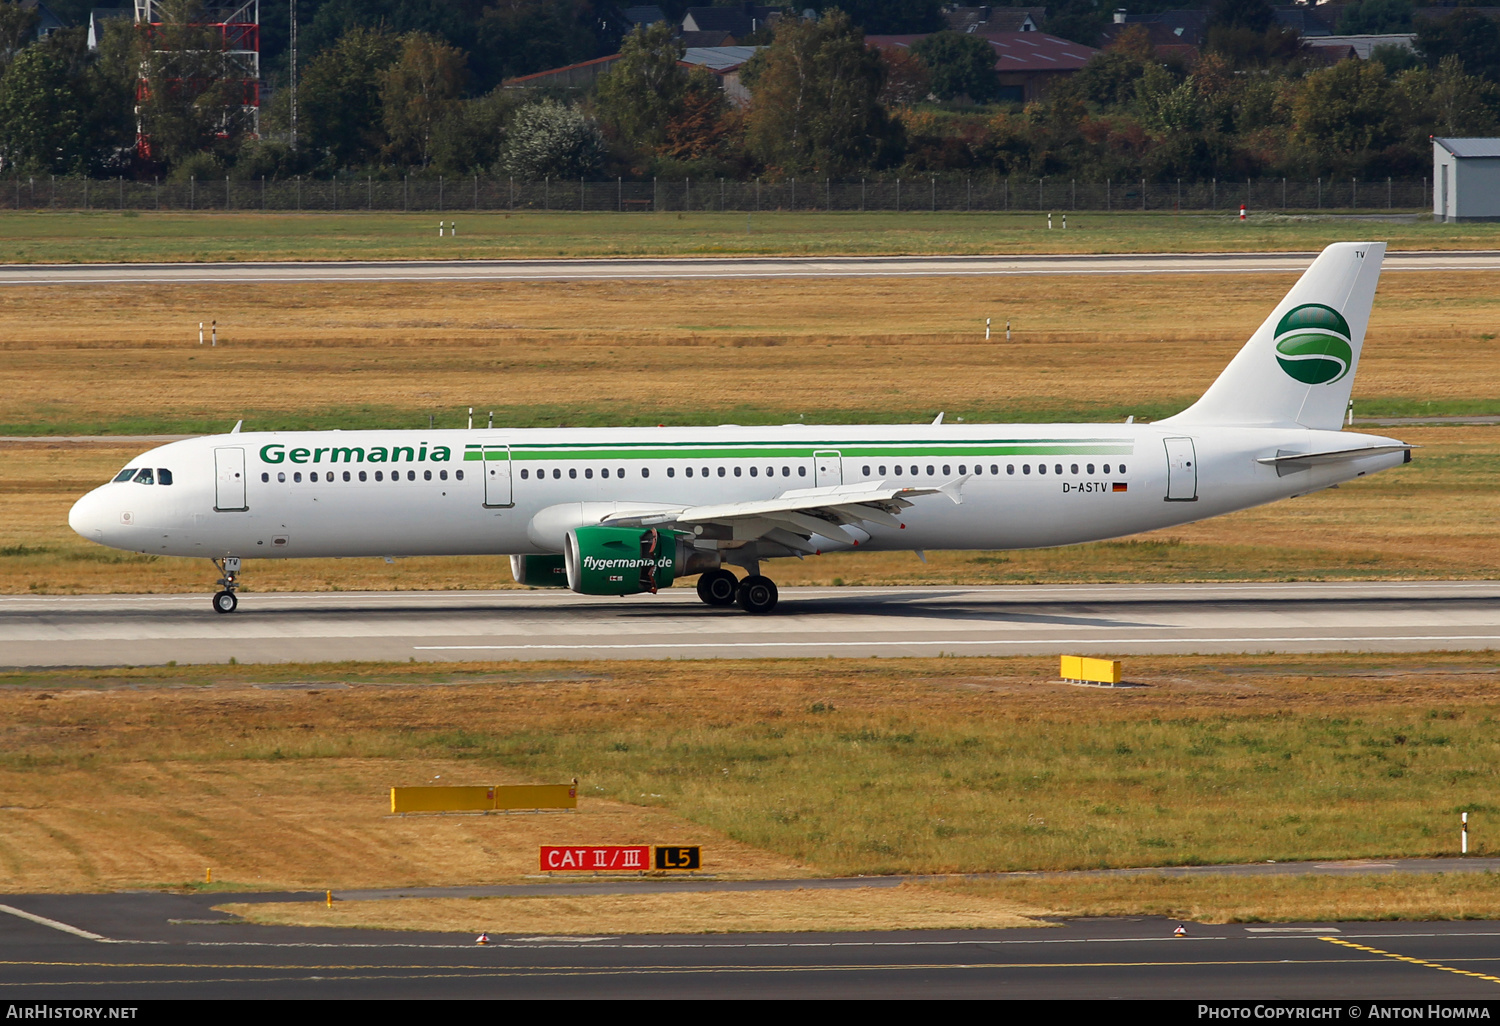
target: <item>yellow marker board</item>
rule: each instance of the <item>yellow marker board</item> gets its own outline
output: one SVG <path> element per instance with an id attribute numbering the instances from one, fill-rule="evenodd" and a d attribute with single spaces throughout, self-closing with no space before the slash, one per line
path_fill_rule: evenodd
<path id="1" fill-rule="evenodd" d="M 533 809 L 572 809 L 577 807 L 576 784 L 551 785 L 500 785 L 391 787 L 391 813 L 490 811 Z"/>
<path id="2" fill-rule="evenodd" d="M 1095 683 L 1116 684 L 1121 683 L 1121 661 L 1065 655 L 1061 658 L 1060 676 L 1065 680 Z"/>

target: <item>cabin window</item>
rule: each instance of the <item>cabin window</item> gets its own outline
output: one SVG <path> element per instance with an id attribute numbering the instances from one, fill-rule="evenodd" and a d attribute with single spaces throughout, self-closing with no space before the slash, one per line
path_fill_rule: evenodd
<path id="1" fill-rule="evenodd" d="M 358 472 L 358 479 L 361 483 L 367 481 L 367 472 L 362 470 Z"/>
<path id="2" fill-rule="evenodd" d="M 375 481 L 379 482 L 383 481 L 383 472 L 377 470 L 374 474 Z"/>
<path id="3" fill-rule="evenodd" d="M 641 474 L 643 478 L 649 478 L 650 470 L 648 467 L 642 467 Z"/>
<path id="4" fill-rule="evenodd" d="M 1070 474 L 1077 475 L 1079 472 L 1079 466 L 1076 464 L 1072 464 L 1070 470 Z"/>
<path id="5" fill-rule="evenodd" d="M 669 466 L 666 471 L 667 477 L 671 478 L 675 476 L 675 468 Z"/>
<path id="6" fill-rule="evenodd" d="M 742 468 L 739 466 L 735 466 L 733 469 L 734 477 L 742 477 Z"/>
<path id="7" fill-rule="evenodd" d="M 293 479 L 294 483 L 301 483 L 302 477 L 301 472 L 295 472 L 293 475 Z"/>
<path id="8" fill-rule="evenodd" d="M 592 468 L 585 468 L 584 473 L 585 479 L 592 479 L 594 475 Z"/>
<path id="9" fill-rule="evenodd" d="M 782 469 L 782 474 L 785 478 L 791 476 L 791 472 L 789 467 L 785 466 Z"/>
<path id="10" fill-rule="evenodd" d="M 951 473 L 951 469 L 949 465 L 944 465 L 942 468 L 942 472 L 944 476 L 949 476 Z"/>
<path id="11" fill-rule="evenodd" d="M 967 473 L 966 466 L 961 464 L 958 469 L 960 475 L 963 475 Z M 946 474 L 946 467 L 945 472 Z"/>
<path id="12" fill-rule="evenodd" d="M 135 479 L 135 483 L 149 485 L 154 484 L 154 476 L 152 468 L 143 468 L 137 472 Z"/>
<path id="13" fill-rule="evenodd" d="M 910 467 L 910 472 L 912 476 L 917 476 L 919 473 L 919 467 L 915 465 Z"/>
<path id="14" fill-rule="evenodd" d="M 704 466 L 701 470 L 701 475 L 706 478 L 710 476 L 710 468 Z"/>
<path id="15" fill-rule="evenodd" d="M 754 466 L 749 467 L 750 477 L 756 477 L 758 474 L 758 468 Z"/>
<path id="16" fill-rule="evenodd" d="M 351 481 L 351 473 L 347 470 L 342 473 L 342 477 L 345 482 Z"/>
<path id="17" fill-rule="evenodd" d="M 1111 473 L 1109 464 L 1105 464 L 1103 467 L 1103 473 L 1107 475 Z"/>
<path id="18" fill-rule="evenodd" d="M 1038 464 L 1038 473 L 1045 475 L 1047 472 L 1047 468 L 1045 464 Z"/>
<path id="19" fill-rule="evenodd" d="M 1126 466 L 1122 464 L 1118 466 L 1118 472 L 1123 476 L 1126 472 Z"/>
<path id="20" fill-rule="evenodd" d="M 448 480 L 448 471 L 445 469 L 439 471 L 439 478 L 444 481 Z"/>
<path id="21" fill-rule="evenodd" d="M 903 472 L 902 466 L 898 465 L 894 465 L 893 469 L 895 476 L 901 476 Z"/>
<path id="22" fill-rule="evenodd" d="M 134 476 L 136 472 L 136 468 L 127 468 L 118 473 L 114 481 L 118 482 L 130 481 Z"/>
<path id="23" fill-rule="evenodd" d="M 1022 464 L 1022 471 L 1023 475 L 1029 475 L 1031 472 L 1031 468 L 1029 464 Z"/>
<path id="24" fill-rule="evenodd" d="M 990 472 L 992 474 L 999 474 L 998 465 L 991 465 Z M 1007 473 L 1014 474 L 1014 465 L 1007 465 Z"/>
<path id="25" fill-rule="evenodd" d="M 617 469 L 617 478 L 623 479 L 626 475 L 625 468 L 622 467 Z"/>
<path id="26" fill-rule="evenodd" d="M 558 468 L 554 468 L 552 471 L 552 477 L 555 479 L 560 479 L 561 475 L 561 470 Z M 458 473 L 460 480 L 462 472 L 460 470 Z"/>
<path id="27" fill-rule="evenodd" d="M 694 469 L 690 466 L 685 469 L 685 476 L 690 478 L 694 476 Z"/>
<path id="28" fill-rule="evenodd" d="M 457 469 L 454 473 L 455 478 L 460 481 L 464 479 L 464 471 L 461 469 Z"/>
<path id="29" fill-rule="evenodd" d="M 158 468 L 158 483 L 165 486 L 170 486 L 173 482 L 173 475 L 169 468 Z"/>
<path id="30" fill-rule="evenodd" d="M 871 470 L 870 466 L 866 465 L 862 467 L 862 475 L 867 477 L 871 475 Z"/>
<path id="31" fill-rule="evenodd" d="M 1056 474 L 1061 475 L 1063 472 L 1063 468 L 1061 464 L 1054 465 L 1054 470 Z"/>
<path id="32" fill-rule="evenodd" d="M 261 475 L 261 479 L 263 483 L 269 482 L 269 473 L 264 471 Z"/>
<path id="33" fill-rule="evenodd" d="M 284 472 L 278 472 L 277 479 L 279 483 L 285 483 L 286 479 L 286 476 Z"/>
<path id="34" fill-rule="evenodd" d="M 608 468 L 601 468 L 601 478 L 608 479 L 610 476 L 610 472 Z"/>
<path id="35" fill-rule="evenodd" d="M 530 472 L 526 469 L 522 469 L 520 472 L 520 476 L 522 480 L 527 480 Z"/>
<path id="36" fill-rule="evenodd" d="M 569 468 L 569 479 L 577 479 L 577 468 Z"/>
<path id="37" fill-rule="evenodd" d="M 769 478 L 775 476 L 775 468 L 768 466 L 766 469 L 766 476 Z"/>
<path id="38" fill-rule="evenodd" d="M 432 473 L 430 469 L 424 470 L 423 475 L 424 480 L 428 481 L 432 481 Z"/>
<path id="39" fill-rule="evenodd" d="M 1086 472 L 1091 475 L 1095 473 L 1095 465 L 1091 463 L 1086 465 Z"/>
<path id="40" fill-rule="evenodd" d="M 807 471 L 805 466 L 798 466 L 798 476 L 803 477 L 807 476 Z"/>
<path id="41" fill-rule="evenodd" d="M 886 475 L 886 467 L 882 464 L 878 469 L 878 474 L 882 477 Z"/>
<path id="42" fill-rule="evenodd" d="M 726 476 L 726 468 L 722 465 L 717 468 L 717 472 L 718 476 L 722 478 Z"/>
<path id="43" fill-rule="evenodd" d="M 314 483 L 318 481 L 318 472 L 309 472 L 309 481 Z"/>
<path id="44" fill-rule="evenodd" d="M 407 481 L 415 481 L 416 477 L 416 474 L 414 470 L 408 470 L 407 475 Z"/>

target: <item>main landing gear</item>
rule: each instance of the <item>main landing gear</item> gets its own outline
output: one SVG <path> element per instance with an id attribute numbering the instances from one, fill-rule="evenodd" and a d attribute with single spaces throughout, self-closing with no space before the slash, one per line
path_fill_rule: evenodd
<path id="1" fill-rule="evenodd" d="M 217 583 L 224 588 L 214 595 L 212 601 L 215 612 L 224 614 L 236 612 L 238 601 L 235 592 L 239 586 L 238 582 L 241 558 L 229 556 L 221 562 L 217 559 L 211 558 L 212 563 L 221 575 Z"/>
<path id="2" fill-rule="evenodd" d="M 777 605 L 779 595 L 776 585 L 767 577 L 756 574 L 739 581 L 730 571 L 721 568 L 707 571 L 700 575 L 697 584 L 697 592 L 702 601 L 710 606 L 726 607 L 736 604 L 749 613 L 768 613 Z"/>

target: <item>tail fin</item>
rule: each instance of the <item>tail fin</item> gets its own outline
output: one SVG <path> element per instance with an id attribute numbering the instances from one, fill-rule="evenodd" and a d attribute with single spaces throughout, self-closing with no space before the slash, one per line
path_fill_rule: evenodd
<path id="1" fill-rule="evenodd" d="M 1330 244 L 1318 257 L 1201 398 L 1188 409 L 1162 423 L 1172 425 L 1300 426 L 1314 429 L 1337 430 L 1348 404 L 1386 246 L 1383 242 Z"/>

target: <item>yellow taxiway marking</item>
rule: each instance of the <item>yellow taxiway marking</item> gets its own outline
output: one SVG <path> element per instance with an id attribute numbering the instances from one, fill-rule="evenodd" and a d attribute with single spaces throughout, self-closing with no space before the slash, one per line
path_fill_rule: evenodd
<path id="1" fill-rule="evenodd" d="M 1439 970 L 1481 979 L 1493 983 L 1500 983 L 1500 977 L 1462 969 L 1423 959 L 1407 956 L 1360 944 L 1340 938 L 1324 936 L 1318 939 L 1334 944 L 1409 963 Z"/>

